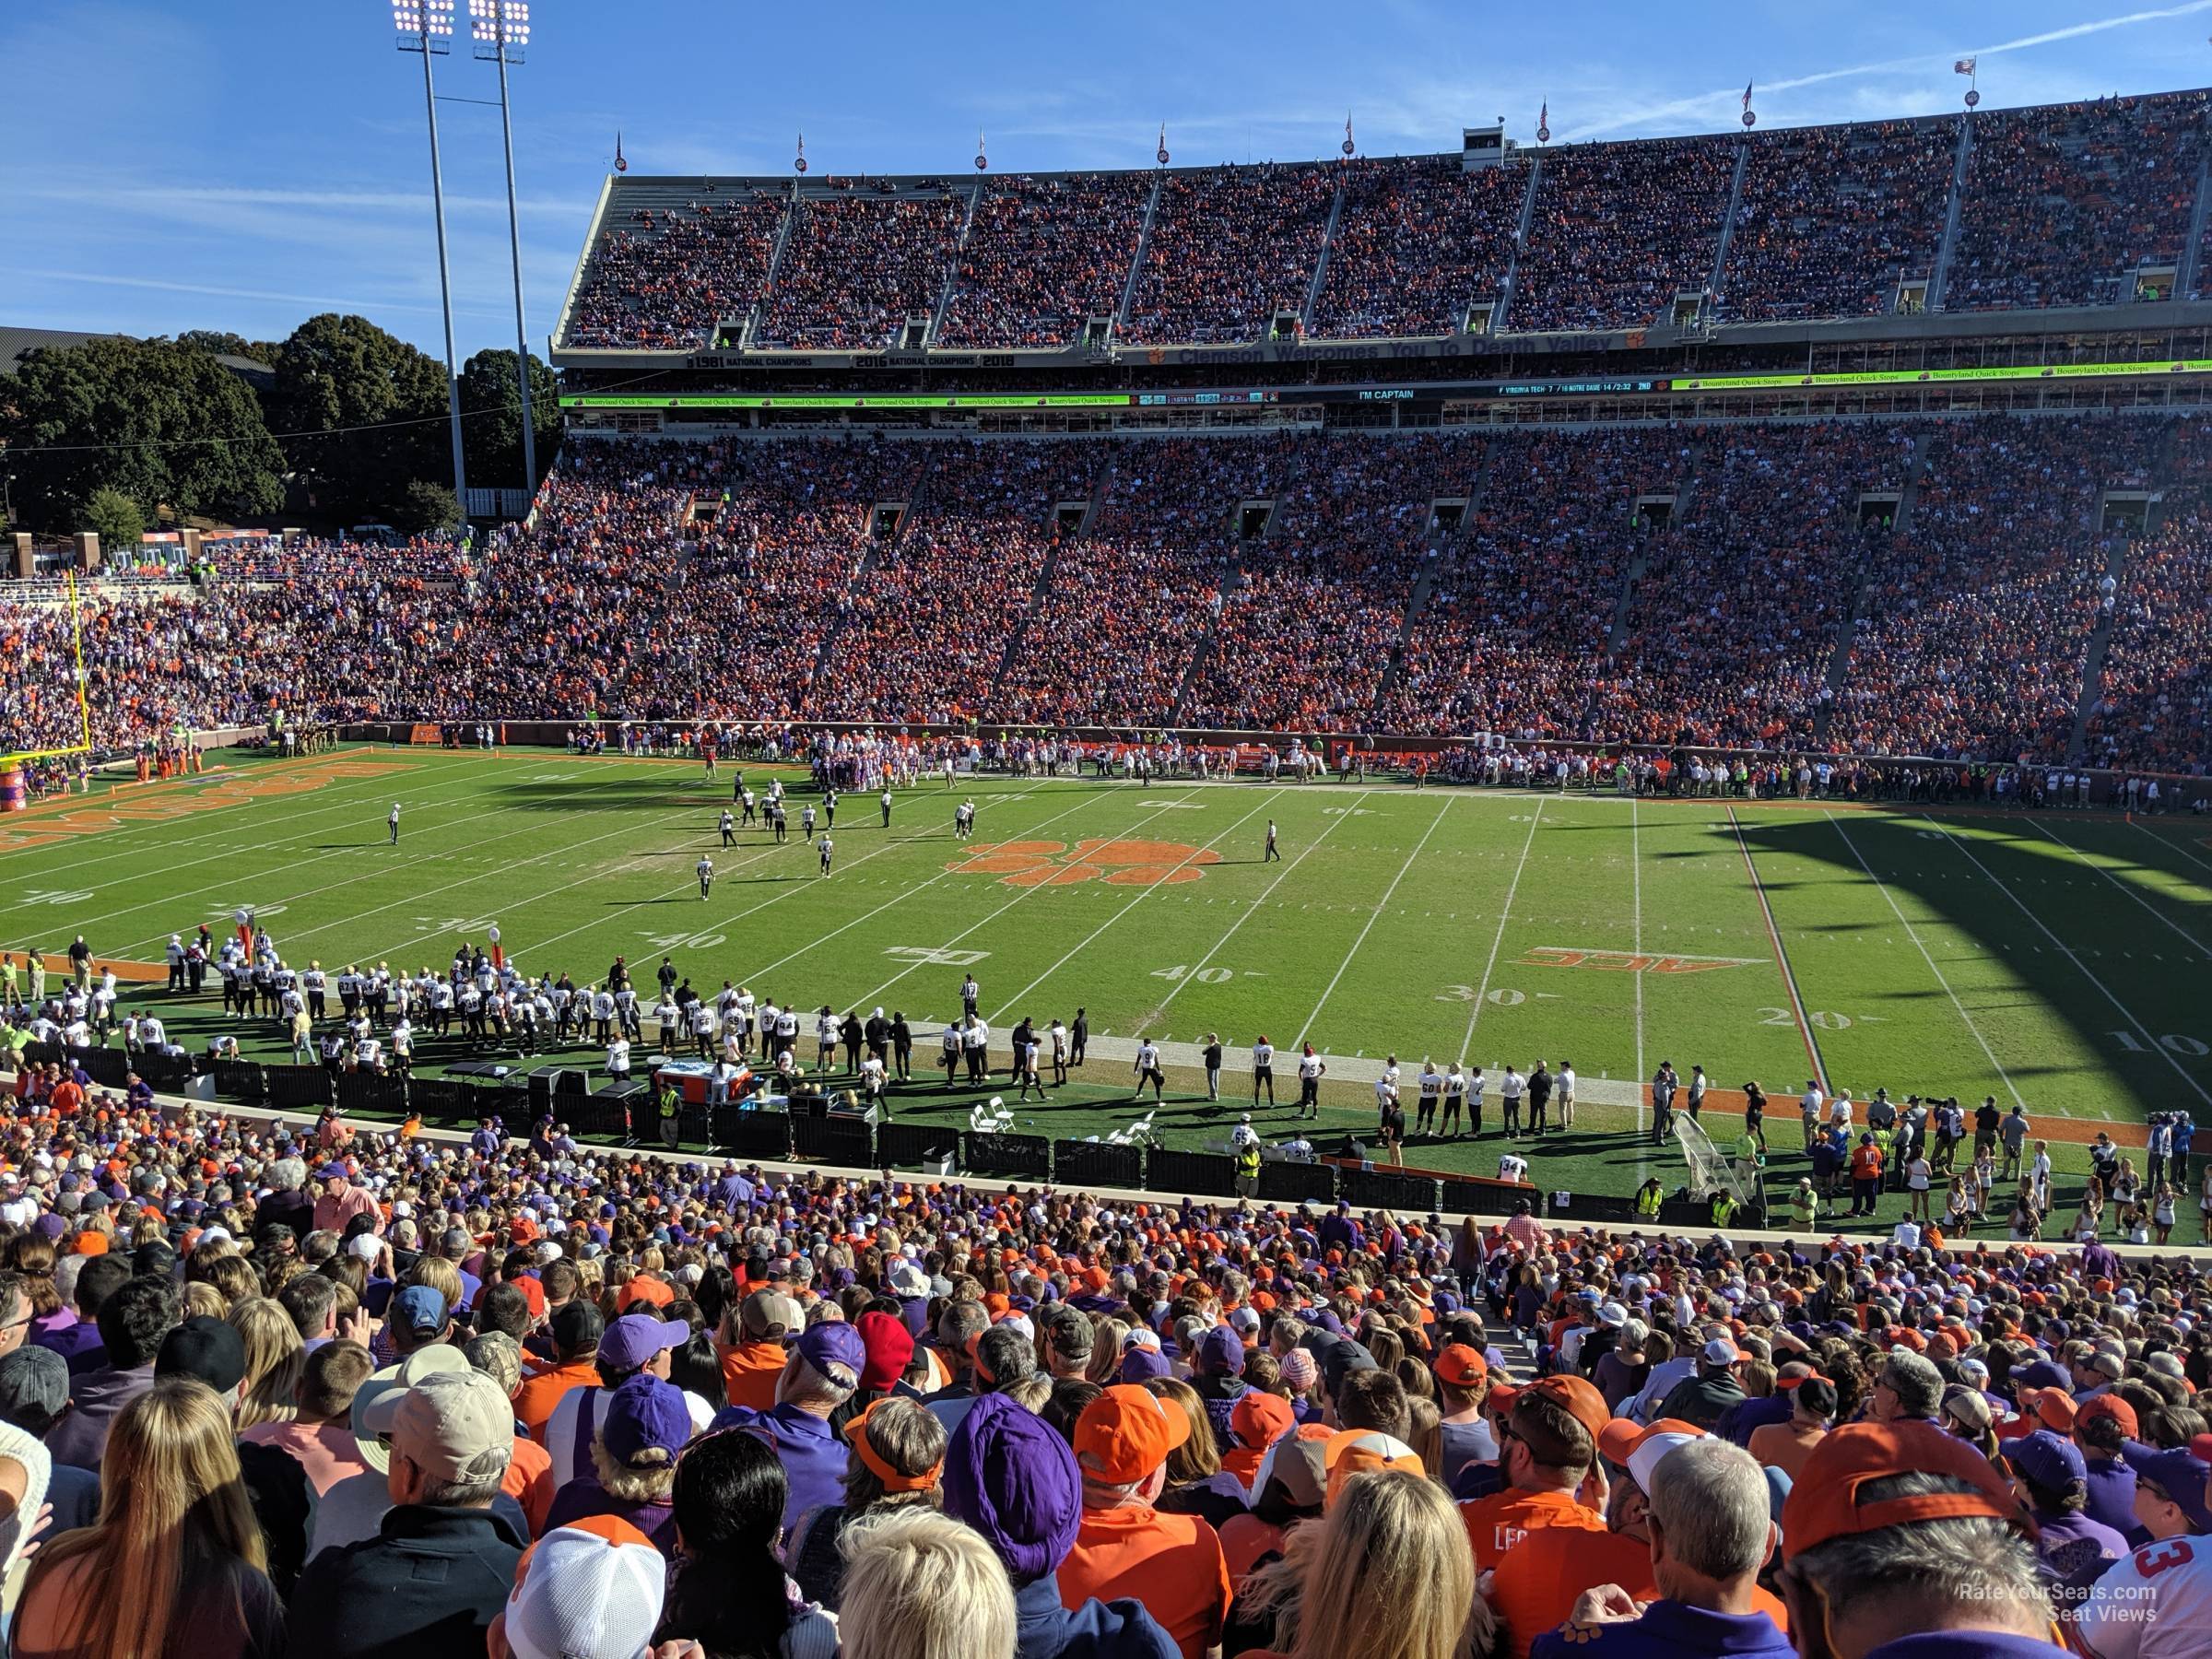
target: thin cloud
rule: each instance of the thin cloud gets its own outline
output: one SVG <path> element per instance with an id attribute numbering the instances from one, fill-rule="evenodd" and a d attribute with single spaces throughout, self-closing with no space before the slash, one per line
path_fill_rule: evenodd
<path id="1" fill-rule="evenodd" d="M 262 302 L 309 305 L 321 311 L 335 310 L 368 314 L 380 310 L 436 313 L 440 307 L 380 297 L 374 300 L 263 290 L 161 279 L 65 270 L 11 267 L 7 273 L 16 277 L 63 282 L 77 282 Z M 478 314 L 498 314 L 477 308 L 455 305 L 456 312 L 467 310 Z"/>
<path id="2" fill-rule="evenodd" d="M 1780 92 L 1853 77 L 1909 70 L 1965 56 L 1992 57 L 2147 23 L 2170 20 L 2212 10 L 2212 0 L 2188 0 L 2183 5 L 2091 20 L 1988 45 L 1928 53 L 1815 72 L 1801 76 L 1758 82 L 1759 92 Z M 1677 118 L 1725 109 L 1741 98 L 1741 88 L 1734 87 L 1627 110 L 1577 130 L 1569 140 L 1587 138 Z"/>

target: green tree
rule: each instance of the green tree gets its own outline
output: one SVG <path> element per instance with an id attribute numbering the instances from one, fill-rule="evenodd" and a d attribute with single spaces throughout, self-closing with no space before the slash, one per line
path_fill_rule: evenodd
<path id="1" fill-rule="evenodd" d="M 284 460 L 251 390 L 204 350 L 169 341 L 101 337 L 65 348 L 42 348 L 25 359 L 16 377 L 0 377 L 0 443 L 8 453 L 17 513 L 27 528 L 59 533 L 81 527 L 94 493 L 111 488 L 151 513 L 165 506 L 179 515 L 227 516 L 273 512 L 282 504 Z"/>
<path id="2" fill-rule="evenodd" d="M 458 499 L 451 487 L 420 478 L 408 484 L 391 521 L 394 527 L 413 535 L 454 527 L 462 523 Z"/>
<path id="3" fill-rule="evenodd" d="M 512 488 L 522 484 L 523 462 L 520 390 L 516 371 L 516 354 L 512 350 L 486 349 L 466 359 L 461 374 L 462 405 L 472 482 L 479 486 Z M 530 364 L 537 476 L 528 481 L 533 491 L 550 468 L 560 440 L 563 422 L 554 371 L 533 354 Z"/>
<path id="4" fill-rule="evenodd" d="M 318 506 L 339 519 L 400 521 L 408 485 L 419 479 L 452 484 L 445 371 L 436 360 L 359 316 L 324 313 L 304 322 L 276 352 L 275 385 L 267 399 L 272 427 L 287 435 L 287 450 L 297 468 L 313 475 Z"/>
<path id="5" fill-rule="evenodd" d="M 116 549 L 137 547 L 145 530 L 145 517 L 137 503 L 121 491 L 111 487 L 103 487 L 94 491 L 85 505 L 82 526 L 99 535 L 103 551 L 112 556 Z"/>

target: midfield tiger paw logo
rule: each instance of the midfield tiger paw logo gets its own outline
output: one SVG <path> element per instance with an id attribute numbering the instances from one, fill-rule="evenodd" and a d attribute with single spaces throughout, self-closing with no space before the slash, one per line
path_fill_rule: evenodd
<path id="1" fill-rule="evenodd" d="M 1181 842 L 1146 840 L 1088 839 L 1070 846 L 1061 841 L 1019 841 L 973 846 L 965 857 L 945 866 L 950 873 L 996 875 L 1003 884 L 1022 888 L 1073 885 L 1100 879 L 1113 885 L 1142 887 L 1201 880 L 1206 866 L 1221 863 L 1221 854 Z"/>

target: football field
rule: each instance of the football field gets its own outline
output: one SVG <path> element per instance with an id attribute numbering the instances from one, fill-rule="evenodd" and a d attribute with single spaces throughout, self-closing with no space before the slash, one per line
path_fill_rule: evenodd
<path id="1" fill-rule="evenodd" d="M 780 774 L 792 795 L 789 843 L 750 827 L 724 850 L 716 830 L 734 771 L 709 782 L 693 762 L 352 747 L 292 761 L 237 758 L 200 777 L 53 801 L 0 823 L 0 947 L 42 947 L 56 973 L 76 934 L 102 959 L 157 965 L 168 937 L 251 906 L 290 965 L 438 967 L 495 924 L 520 967 L 595 983 L 624 956 L 648 1004 L 661 957 L 710 994 L 728 979 L 782 1006 L 900 1010 L 917 1030 L 917 1083 L 893 1099 L 899 1117 L 964 1116 L 979 1091 L 942 1089 L 935 1036 L 973 973 L 1002 1077 L 1009 1028 L 1087 1011 L 1093 1041 L 1077 1083 L 1015 1110 L 1057 1137 L 1129 1123 L 1130 1057 L 1140 1037 L 1161 1042 L 1171 1069 L 1164 1138 L 1189 1147 L 1223 1135 L 1235 1112 L 1205 1102 L 1194 1047 L 1216 1031 L 1231 1053 L 1228 1100 L 1250 1094 L 1243 1053 L 1263 1034 L 1284 1054 L 1265 1134 L 1288 1135 L 1296 1085 L 1288 1056 L 1308 1041 L 1329 1060 L 1324 1136 L 1371 1129 L 1374 1072 L 1393 1053 L 1403 1068 L 1408 1124 L 1421 1061 L 1482 1065 L 1492 1083 L 1485 1140 L 1407 1144 L 1408 1165 L 1495 1174 L 1501 1069 L 1571 1062 L 1583 1081 L 1577 1129 L 1533 1150 L 1540 1185 L 1626 1193 L 1647 1166 L 1676 1184 L 1679 1155 L 1645 1145 L 1638 1079 L 1701 1064 L 1717 1091 L 1757 1078 L 1771 1096 L 1771 1181 L 1800 1173 L 1794 1102 L 1809 1077 L 1835 1088 L 2023 1102 L 2067 1170 L 2092 1131 L 2180 1108 L 2212 1124 L 2212 826 L 2206 820 L 1585 795 L 1352 784 L 978 778 L 900 792 L 887 830 L 873 795 L 840 801 L 829 877 L 799 827 L 813 793 L 800 771 L 745 769 L 757 791 Z M 197 1002 L 143 988 L 190 1047 L 223 1023 L 213 980 Z M 279 1057 L 273 1023 L 236 1026 L 250 1053 Z M 421 1066 L 474 1057 L 456 1041 L 424 1040 Z M 954 839 L 953 806 L 971 795 L 979 808 L 972 841 Z M 703 900 L 693 867 L 705 853 L 717 869 Z M 386 813 L 402 804 L 400 842 L 387 844 Z M 1262 856 L 1271 818 L 1282 856 Z"/>

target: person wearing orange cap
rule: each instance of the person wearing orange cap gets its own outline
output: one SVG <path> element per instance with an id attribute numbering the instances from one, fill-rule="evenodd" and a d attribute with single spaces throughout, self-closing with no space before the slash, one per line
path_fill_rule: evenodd
<path id="1" fill-rule="evenodd" d="M 1479 1572 L 1493 1570 L 1512 1547 L 1531 1532 L 1552 1526 L 1602 1534 L 1606 1524 L 1601 1515 L 1583 1500 L 1587 1492 L 1603 1499 L 1604 1477 L 1595 1467 L 1597 1438 L 1611 1419 L 1601 1394 L 1585 1379 L 1552 1375 L 1515 1391 L 1501 1430 L 1500 1467 L 1507 1489 L 1460 1505 Z"/>
<path id="2" fill-rule="evenodd" d="M 1779 1579 L 1801 1659 L 2062 1659 L 2067 1651 L 2055 1642 L 2055 1616 L 2023 1504 L 1986 1457 L 1932 1424 L 1907 1422 L 1848 1424 L 1825 1437 L 1784 1502 L 1782 1523 L 1785 1563 Z"/>
<path id="3" fill-rule="evenodd" d="M 1499 1453 L 1494 1433 L 1483 1415 L 1483 1403 L 1489 1390 L 1488 1368 L 1483 1354 L 1467 1343 L 1451 1343 L 1440 1351 L 1433 1365 L 1441 1413 L 1441 1452 L 1440 1477 L 1448 1487 L 1468 1463 L 1494 1463 Z"/>
<path id="4" fill-rule="evenodd" d="M 1088 1403 L 1077 1420 L 1072 1441 L 1083 1481 L 1083 1516 L 1075 1545 L 1058 1571 L 1063 1605 L 1074 1610 L 1091 1599 L 1130 1598 L 1141 1603 L 1177 1644 L 1183 1659 L 1199 1659 L 1220 1641 L 1231 1590 L 1220 1539 L 1212 1526 L 1195 1516 L 1159 1512 L 1153 1504 L 1164 1486 L 1167 1456 L 1190 1435 L 1189 1415 L 1139 1386 L 1117 1383 Z"/>

